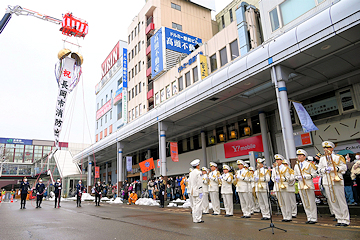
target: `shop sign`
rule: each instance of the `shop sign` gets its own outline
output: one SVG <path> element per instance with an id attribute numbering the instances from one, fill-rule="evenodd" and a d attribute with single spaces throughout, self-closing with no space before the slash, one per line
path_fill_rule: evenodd
<path id="1" fill-rule="evenodd" d="M 165 45 L 166 49 L 167 49 L 182 53 L 189 54 L 195 50 L 195 46 L 198 44 L 202 43 L 202 39 L 189 35 L 173 29 L 170 29 L 165 27 Z"/>
<path id="2" fill-rule="evenodd" d="M 34 141 L 26 139 L 6 138 L 0 138 L 0 143 L 9 144 L 17 144 L 28 145 L 32 145 Z"/>
<path id="3" fill-rule="evenodd" d="M 185 63 L 181 65 L 178 69 L 178 71 L 179 73 L 188 66 L 189 66 L 197 60 L 197 56 L 200 54 L 201 55 L 203 55 L 203 52 L 201 51 L 199 52 L 194 56 L 191 58 Z"/>
<path id="4" fill-rule="evenodd" d="M 199 55 L 200 67 L 200 71 L 201 77 L 200 79 L 202 80 L 208 76 L 207 58 L 207 57 L 203 55 Z"/>
<path id="5" fill-rule="evenodd" d="M 252 151 L 261 152 L 263 152 L 262 136 L 258 134 L 258 136 L 251 137 L 224 144 L 225 158 L 229 158 L 247 155 Z"/>
<path id="6" fill-rule="evenodd" d="M 110 110 L 111 110 L 112 106 L 111 105 L 111 99 L 97 111 L 96 116 L 96 120 L 97 120 Z"/>
<path id="7" fill-rule="evenodd" d="M 119 50 L 120 42 L 118 42 L 115 46 L 111 52 L 102 64 L 101 66 L 102 70 L 102 79 L 106 74 L 117 61 L 119 59 L 120 53 L 119 55 Z"/>
<path id="8" fill-rule="evenodd" d="M 160 28 L 151 39 L 151 71 L 152 77 L 154 77 L 158 74 L 163 71 L 163 49 L 162 45 L 163 40 L 162 35 L 163 28 Z"/>
<path id="9" fill-rule="evenodd" d="M 123 89 L 122 87 L 120 88 L 116 91 L 113 105 L 116 105 L 122 98 L 123 93 Z"/>
<path id="10" fill-rule="evenodd" d="M 123 87 L 127 89 L 127 75 L 128 77 L 127 73 L 128 69 L 127 64 L 127 49 L 125 48 L 123 48 Z"/>

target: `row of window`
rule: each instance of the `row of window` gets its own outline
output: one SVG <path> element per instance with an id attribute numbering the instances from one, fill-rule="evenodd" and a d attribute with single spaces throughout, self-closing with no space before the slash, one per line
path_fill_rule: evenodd
<path id="1" fill-rule="evenodd" d="M 239 57 L 239 51 L 237 39 L 229 44 L 230 48 L 231 60 L 233 60 L 238 57 Z M 220 59 L 220 63 L 221 67 L 228 63 L 227 52 L 227 48 L 225 47 L 219 51 Z M 217 57 L 216 53 L 211 56 L 210 57 L 210 64 L 211 72 L 212 72 L 218 69 L 217 62 Z"/>
<path id="2" fill-rule="evenodd" d="M 171 8 L 181 11 L 181 6 L 174 3 L 171 3 Z"/>
<path id="3" fill-rule="evenodd" d="M 180 31 L 182 31 L 182 25 L 172 22 L 172 28 L 176 29 Z"/>
<path id="4" fill-rule="evenodd" d="M 105 129 L 98 134 L 97 133 L 95 138 L 96 142 L 100 140 L 104 137 L 104 138 L 112 133 L 113 129 L 112 130 L 112 125 L 110 125 L 109 128 L 105 128 L 107 129 Z M 108 129 L 109 129 L 109 133 L 108 130 Z"/>
<path id="5" fill-rule="evenodd" d="M 139 84 L 135 85 L 135 87 L 128 91 L 128 101 L 129 101 L 136 96 L 141 93 L 142 88 L 141 83 L 141 81 Z"/>
<path id="6" fill-rule="evenodd" d="M 128 120 L 129 122 L 140 116 L 141 116 L 142 112 L 143 112 L 142 109 L 145 109 L 145 105 L 140 104 L 134 108 L 133 109 L 129 111 L 128 118 Z"/>
<path id="7" fill-rule="evenodd" d="M 128 78 L 130 82 L 131 78 L 134 78 L 139 72 L 140 74 L 141 68 L 141 61 L 139 61 L 138 64 L 136 64 L 134 68 L 131 69 L 128 73 Z"/>
<path id="8" fill-rule="evenodd" d="M 230 21 L 230 23 L 233 22 L 233 14 L 232 9 L 229 9 Z M 224 30 L 225 26 L 225 21 L 224 16 L 225 15 L 221 16 L 222 23 L 222 27 Z"/>
<path id="9" fill-rule="evenodd" d="M 98 120 L 97 119 L 96 128 L 97 130 L 99 127 L 99 123 L 100 121 L 100 126 L 101 128 L 103 124 L 103 120 L 104 118 L 104 122 L 107 123 L 107 119 L 108 113 L 107 113 L 103 116 Z M 109 115 L 109 120 L 113 119 L 112 118 L 112 110 L 110 110 Z"/>
<path id="10" fill-rule="evenodd" d="M 136 25 L 134 29 L 131 33 L 131 34 L 128 35 L 128 44 L 130 44 L 130 43 L 134 38 L 135 37 L 140 33 L 140 24 L 141 26 L 140 21 L 137 26 Z M 143 22 L 142 23 L 143 25 Z"/>
<path id="11" fill-rule="evenodd" d="M 272 31 L 274 31 L 286 25 L 318 5 L 326 0 L 287 0 L 278 5 L 273 9 L 269 12 L 270 21 L 271 25 Z"/>
<path id="12" fill-rule="evenodd" d="M 128 57 L 128 62 L 130 62 L 134 57 L 135 56 L 141 51 L 141 42 L 140 40 L 130 52 L 129 50 Z M 144 45 L 144 42 L 143 43 Z"/>
<path id="13" fill-rule="evenodd" d="M 100 106 L 98 102 L 97 105 L 97 110 L 98 110 L 112 98 L 113 91 L 111 88 L 110 93 L 110 97 L 108 100 L 109 95 L 107 93 L 105 97 L 105 102 L 103 101 L 104 99 L 101 99 L 100 101 L 101 105 Z M 121 77 L 121 81 L 122 83 L 122 79 Z"/>

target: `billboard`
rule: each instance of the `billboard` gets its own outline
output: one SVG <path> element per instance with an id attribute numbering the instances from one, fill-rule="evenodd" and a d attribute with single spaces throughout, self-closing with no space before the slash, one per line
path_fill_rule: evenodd
<path id="1" fill-rule="evenodd" d="M 120 42 L 118 42 L 115 46 L 111 52 L 102 64 L 101 66 L 102 70 L 102 77 L 100 78 L 103 78 L 115 63 L 116 63 L 120 56 L 119 51 Z"/>
<path id="2" fill-rule="evenodd" d="M 251 137 L 224 144 L 225 158 L 237 157 L 238 156 L 248 155 L 250 151 L 263 152 L 262 136 L 258 134 L 258 136 Z"/>
<path id="3" fill-rule="evenodd" d="M 97 111 L 96 116 L 96 120 L 97 120 L 110 110 L 112 109 L 111 103 L 111 99 L 106 103 Z"/>
<path id="4" fill-rule="evenodd" d="M 151 71 L 152 77 L 156 76 L 159 73 L 164 70 L 163 63 L 163 50 L 162 46 L 163 42 L 163 29 L 165 28 L 160 28 L 151 39 Z"/>
<path id="5" fill-rule="evenodd" d="M 171 50 L 182 53 L 189 54 L 193 51 L 195 50 L 195 45 L 202 43 L 202 39 L 192 36 L 176 30 L 167 28 L 163 28 L 165 29 L 165 48 Z"/>

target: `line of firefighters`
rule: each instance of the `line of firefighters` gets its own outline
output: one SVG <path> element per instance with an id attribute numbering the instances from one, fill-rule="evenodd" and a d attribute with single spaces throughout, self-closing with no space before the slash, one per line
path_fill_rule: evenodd
<path id="1" fill-rule="evenodd" d="M 262 215 L 261 220 L 270 220 L 271 215 L 270 211 L 269 202 L 270 195 L 269 190 L 269 183 L 271 179 L 274 184 L 274 191 L 283 216 L 282 222 L 290 222 L 297 214 L 297 208 L 295 194 L 295 182 L 298 181 L 298 187 L 300 195 L 307 218 L 306 224 L 313 224 L 317 223 L 317 208 L 315 200 L 315 196 L 313 179 L 320 175 L 322 178 L 322 185 L 324 186 L 328 204 L 331 213 L 337 220 L 336 226 L 348 226 L 350 223 L 350 217 L 344 191 L 344 184 L 343 175 L 347 169 L 346 163 L 344 157 L 333 152 L 335 146 L 331 141 L 326 141 L 321 144 L 324 149 L 324 155 L 320 157 L 319 166 L 315 166 L 312 162 L 307 161 L 307 152 L 301 148 L 296 151 L 298 160 L 293 170 L 290 168 L 289 163 L 282 155 L 278 154 L 274 155 L 275 162 L 272 169 L 268 169 L 264 167 L 265 159 L 257 158 L 257 170 L 251 168 L 247 169 L 244 167 L 245 163 L 241 160 L 237 160 L 238 169 L 234 174 L 229 172 L 230 168 L 228 165 L 223 165 L 223 175 L 218 171 L 216 163 L 210 161 L 210 173 L 206 167 L 200 168 L 200 159 L 190 162 L 194 169 L 190 173 L 188 182 L 188 186 L 193 217 L 193 222 L 202 223 L 202 214 L 209 214 L 209 196 L 211 201 L 213 210 L 212 215 L 220 215 L 219 187 L 220 187 L 226 213 L 225 217 L 229 217 L 233 216 L 233 195 L 232 184 L 236 185 L 236 192 L 238 193 L 243 214 L 242 218 L 250 218 L 252 213 L 258 204 Z M 253 195 L 253 188 L 255 191 Z"/>

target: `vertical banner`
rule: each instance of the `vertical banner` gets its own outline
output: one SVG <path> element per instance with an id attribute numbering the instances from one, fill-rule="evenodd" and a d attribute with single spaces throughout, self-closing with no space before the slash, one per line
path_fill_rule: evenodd
<path id="1" fill-rule="evenodd" d="M 96 179 L 100 178 L 100 172 L 99 174 L 100 168 L 101 167 L 96 166 L 95 169 L 95 177 Z"/>
<path id="2" fill-rule="evenodd" d="M 206 56 L 202 55 L 198 55 L 199 56 L 199 60 L 200 78 L 198 78 L 202 80 L 208 76 L 208 71 L 207 60 Z"/>
<path id="3" fill-rule="evenodd" d="M 179 161 L 178 154 L 178 146 L 177 142 L 170 142 L 170 148 L 171 154 L 171 158 L 173 162 L 177 162 Z"/>
<path id="4" fill-rule="evenodd" d="M 300 121 L 304 132 L 305 133 L 312 131 L 320 130 L 315 126 L 310 116 L 306 110 L 301 103 L 293 102 L 292 102 L 298 115 Z"/>
<path id="5" fill-rule="evenodd" d="M 160 168 L 161 166 L 161 162 L 159 158 L 157 161 L 157 168 Z"/>
<path id="6" fill-rule="evenodd" d="M 127 171 L 130 172 L 132 171 L 132 157 L 131 156 L 127 156 L 126 159 L 126 161 Z"/>

